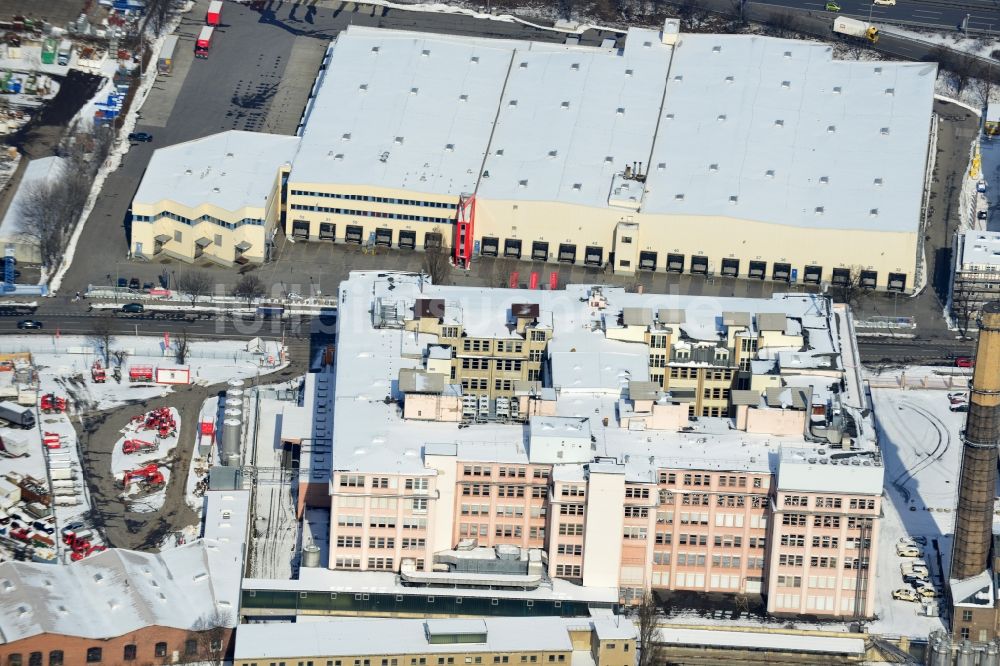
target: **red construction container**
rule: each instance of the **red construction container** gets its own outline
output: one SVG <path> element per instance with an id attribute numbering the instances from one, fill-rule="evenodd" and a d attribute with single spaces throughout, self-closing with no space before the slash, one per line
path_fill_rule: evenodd
<path id="1" fill-rule="evenodd" d="M 533 289 L 538 289 L 539 283 L 539 273 L 536 271 L 532 271 L 530 275 L 529 285 L 530 289 L 535 290 Z"/>
<path id="2" fill-rule="evenodd" d="M 519 284 L 519 272 L 514 271 L 510 273 L 509 282 L 509 287 L 513 289 L 518 288 Z"/>
<path id="3" fill-rule="evenodd" d="M 133 366 L 129 368 L 128 374 L 129 376 L 129 381 L 136 382 L 153 382 L 153 366 Z"/>
<path id="4" fill-rule="evenodd" d="M 550 290 L 554 290 L 558 289 L 558 284 L 559 280 L 557 271 L 551 271 L 549 281 L 549 286 Z"/>

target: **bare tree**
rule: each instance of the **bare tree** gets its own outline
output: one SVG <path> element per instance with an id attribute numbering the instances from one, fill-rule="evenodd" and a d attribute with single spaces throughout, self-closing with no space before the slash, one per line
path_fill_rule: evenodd
<path id="1" fill-rule="evenodd" d="M 850 268 L 847 280 L 833 285 L 832 290 L 832 297 L 837 301 L 846 304 L 852 308 L 857 308 L 871 294 L 873 290 L 870 286 L 866 285 L 862 277 L 863 270 L 860 266 L 856 265 Z"/>
<path id="2" fill-rule="evenodd" d="M 207 295 L 210 291 L 212 286 L 212 280 L 207 274 L 201 271 L 193 270 L 183 272 L 177 279 L 176 283 L 178 290 L 187 294 L 193 306 L 201 296 Z"/>
<path id="3" fill-rule="evenodd" d="M 181 330 L 180 335 L 176 336 L 174 344 L 175 358 L 176 362 L 181 365 L 185 363 L 190 351 L 190 344 L 188 336 L 188 332 L 186 328 Z"/>
<path id="4" fill-rule="evenodd" d="M 657 666 L 665 662 L 659 627 L 660 614 L 656 599 L 652 592 L 646 592 L 636 610 L 636 619 L 638 626 L 639 657 L 637 666 Z"/>
<path id="5" fill-rule="evenodd" d="M 780 11 L 768 15 L 765 22 L 770 27 L 769 34 L 777 37 L 784 38 L 794 37 L 798 27 L 798 21 L 791 13 Z"/>
<path id="6" fill-rule="evenodd" d="M 111 355 L 115 361 L 115 365 L 119 368 L 124 367 L 129 353 L 127 350 L 118 349 L 111 351 Z"/>
<path id="7" fill-rule="evenodd" d="M 985 115 L 990 100 L 996 81 L 993 71 L 989 65 L 978 65 L 973 76 L 972 82 L 976 97 Z"/>
<path id="8" fill-rule="evenodd" d="M 264 296 L 265 290 L 262 280 L 256 275 L 252 273 L 243 274 L 240 279 L 233 287 L 230 294 L 235 297 L 245 299 L 248 305 L 252 304 L 254 300 L 258 299 Z"/>
<path id="9" fill-rule="evenodd" d="M 439 285 L 446 284 L 450 271 L 450 260 L 447 250 L 438 246 L 426 247 L 423 259 L 423 272 L 429 276 L 434 284 Z M 434 231 L 440 235 L 439 229 L 435 227 Z"/>
<path id="10" fill-rule="evenodd" d="M 114 319 L 112 314 L 108 313 L 94 319 L 90 331 L 87 336 L 88 341 L 94 346 L 96 352 L 103 356 L 105 367 L 110 367 L 111 351 L 111 347 L 114 335 Z"/>
<path id="11" fill-rule="evenodd" d="M 233 620 L 230 613 L 217 610 L 210 614 L 199 618 L 193 626 L 188 640 L 193 641 L 197 648 L 199 657 L 208 659 L 212 664 L 220 664 L 227 651 L 227 639 L 231 636 Z"/>
<path id="12" fill-rule="evenodd" d="M 497 257 L 493 262 L 491 273 L 491 280 L 492 286 L 499 287 L 508 287 L 511 273 L 516 270 L 517 262 L 509 257 Z"/>

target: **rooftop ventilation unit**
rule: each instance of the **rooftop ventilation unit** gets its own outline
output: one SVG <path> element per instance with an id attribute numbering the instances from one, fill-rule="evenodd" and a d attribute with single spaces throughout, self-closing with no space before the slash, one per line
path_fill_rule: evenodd
<path id="1" fill-rule="evenodd" d="M 424 49 L 421 51 L 421 55 L 424 57 L 429 57 L 430 53 L 430 50 L 428 49 Z"/>

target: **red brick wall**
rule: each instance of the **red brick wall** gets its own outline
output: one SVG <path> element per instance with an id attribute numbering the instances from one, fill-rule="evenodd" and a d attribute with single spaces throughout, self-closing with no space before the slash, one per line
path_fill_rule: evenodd
<path id="1" fill-rule="evenodd" d="M 87 666 L 87 649 L 97 647 L 102 649 L 101 661 L 92 663 L 107 666 L 140 666 L 186 662 L 206 659 L 212 655 L 201 655 L 190 657 L 185 655 L 185 640 L 195 637 L 189 631 L 157 626 L 149 626 L 122 636 L 108 639 L 87 639 L 57 634 L 41 634 L 0 646 L 0 666 L 9 666 L 16 663 L 16 655 L 20 655 L 22 666 L 28 666 L 31 653 L 40 652 L 42 657 L 41 666 L 50 666 L 50 652 L 57 650 L 63 650 L 63 666 Z M 223 636 L 223 654 L 229 654 L 234 633 L 230 628 Z M 124 647 L 134 643 L 137 647 L 135 660 L 124 661 Z M 155 645 L 159 642 L 167 642 L 167 657 L 155 657 Z M 176 651 L 177 661 L 173 660 Z M 199 650 L 203 649 L 200 642 Z"/>

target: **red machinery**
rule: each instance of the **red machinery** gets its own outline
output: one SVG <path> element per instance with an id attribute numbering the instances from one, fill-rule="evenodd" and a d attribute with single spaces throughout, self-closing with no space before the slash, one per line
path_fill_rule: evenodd
<path id="1" fill-rule="evenodd" d="M 123 453 L 129 455 L 140 452 L 148 452 L 157 450 L 157 444 L 148 441 L 136 439 L 126 439 L 123 444 Z"/>
<path id="2" fill-rule="evenodd" d="M 23 528 L 11 529 L 10 536 L 14 539 L 16 539 L 27 543 L 30 539 L 29 534 L 27 529 Z"/>
<path id="3" fill-rule="evenodd" d="M 139 481 L 148 489 L 157 489 L 161 487 L 165 484 L 165 477 L 159 470 L 157 464 L 152 463 L 143 467 L 132 470 L 127 470 L 124 474 L 121 484 L 124 487 L 128 487 L 133 481 Z"/>
<path id="4" fill-rule="evenodd" d="M 106 383 L 106 371 L 98 358 L 93 364 L 91 369 L 92 379 L 94 383 Z"/>
<path id="5" fill-rule="evenodd" d="M 48 414 L 65 412 L 67 408 L 67 403 L 66 398 L 58 397 L 51 393 L 43 394 L 41 398 L 40 408 L 42 412 Z"/>
<path id="6" fill-rule="evenodd" d="M 61 448 L 62 437 L 59 433 L 51 432 L 43 432 L 43 443 L 47 449 L 56 449 Z"/>
<path id="7" fill-rule="evenodd" d="M 143 429 L 156 431 L 159 437 L 164 438 L 171 436 L 176 430 L 176 422 L 169 407 L 162 407 L 149 412 L 141 417 L 136 417 L 132 420 L 137 423 L 141 421 Z"/>
<path id="8" fill-rule="evenodd" d="M 152 382 L 154 375 L 153 366 L 130 366 L 128 373 L 130 382 Z"/>
<path id="9" fill-rule="evenodd" d="M 94 553 L 106 550 L 106 546 L 95 545 L 84 539 L 77 537 L 74 531 L 66 531 L 63 536 L 63 543 L 72 550 L 71 561 L 78 561 Z"/>

